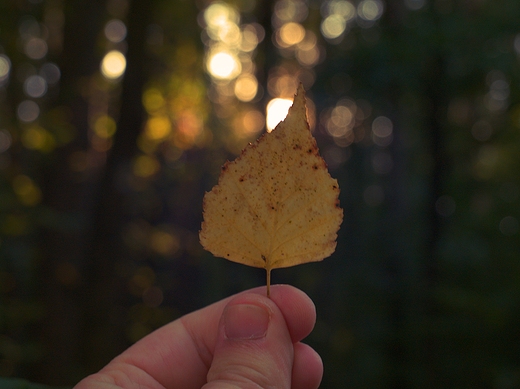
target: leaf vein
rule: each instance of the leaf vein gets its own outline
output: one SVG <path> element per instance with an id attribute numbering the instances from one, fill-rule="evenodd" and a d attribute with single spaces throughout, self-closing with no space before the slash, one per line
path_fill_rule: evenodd
<path id="1" fill-rule="evenodd" d="M 226 221 L 229 226 L 230 226 L 246 239 L 250 244 L 257 248 L 259 252 L 262 252 L 261 248 L 253 241 L 239 228 L 238 227 L 235 222 L 226 217 L 226 215 L 223 215 L 224 220 Z M 221 234 L 224 235 L 225 235 L 225 233 Z"/>
<path id="2" fill-rule="evenodd" d="M 304 235 L 309 234 L 314 230 L 321 227 L 326 224 L 328 223 L 328 218 L 324 218 L 322 219 L 318 219 L 320 223 L 313 225 L 309 224 L 307 228 L 302 232 L 297 234 L 298 235 L 293 236 L 278 244 L 270 253 L 270 255 L 271 255 L 278 250 L 284 245 L 291 241 L 292 241 L 299 238 Z"/>
<path id="3" fill-rule="evenodd" d="M 262 227 L 266 232 L 269 236 L 272 241 L 273 239 L 273 235 L 269 230 L 265 224 L 263 219 L 256 213 L 254 208 L 251 203 L 250 203 L 248 198 L 243 192 L 239 185 L 234 181 L 233 182 L 234 184 L 241 196 L 244 198 L 247 205 L 250 210 L 257 218 L 257 219 Z"/>
<path id="4" fill-rule="evenodd" d="M 308 210 L 307 207 L 311 204 L 316 201 L 316 197 L 317 198 L 319 199 L 322 193 L 326 192 L 331 189 L 330 188 L 324 185 L 325 186 L 321 186 L 319 191 L 314 192 L 314 193 L 304 205 L 298 207 L 297 211 L 285 218 L 281 223 L 277 224 L 275 229 L 275 233 L 279 231 L 288 221 L 289 220 L 302 213 Z M 299 194 L 295 190 L 294 194 Z M 292 196 L 288 196 L 289 199 Z"/>

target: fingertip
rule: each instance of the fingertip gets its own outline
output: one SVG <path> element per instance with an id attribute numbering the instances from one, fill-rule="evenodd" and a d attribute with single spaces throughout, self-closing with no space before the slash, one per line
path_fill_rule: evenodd
<path id="1" fill-rule="evenodd" d="M 306 344 L 298 342 L 294 346 L 294 357 L 292 377 L 292 389 L 317 389 L 322 381 L 323 373 L 323 363 L 321 358 L 316 351 Z"/>
<path id="2" fill-rule="evenodd" d="M 316 309 L 314 304 L 308 295 L 299 289 L 289 285 L 273 285 L 271 288 L 271 298 L 276 304 L 284 315 L 293 343 L 298 342 L 308 336 L 314 327 L 316 320 Z"/>
<path id="3" fill-rule="evenodd" d="M 270 286 L 270 300 L 274 302 L 282 312 L 289 328 L 293 342 L 295 343 L 308 336 L 314 327 L 316 320 L 316 308 L 314 303 L 310 297 L 303 291 L 293 286 L 285 284 L 278 284 Z M 244 291 L 232 297 L 233 298 L 250 293 L 266 296 L 266 287 L 264 286 Z"/>
<path id="4" fill-rule="evenodd" d="M 259 293 L 249 291 L 232 297 L 224 307 L 210 369 L 207 375 L 208 384 L 203 388 L 244 387 L 276 387 L 289 388 L 292 374 L 294 349 L 286 322 L 282 312 L 274 301 Z"/>

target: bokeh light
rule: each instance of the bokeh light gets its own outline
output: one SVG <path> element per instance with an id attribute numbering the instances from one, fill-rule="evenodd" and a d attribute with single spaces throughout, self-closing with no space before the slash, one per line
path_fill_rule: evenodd
<path id="1" fill-rule="evenodd" d="M 156 174 L 160 169 L 160 165 L 156 158 L 152 156 L 148 155 L 141 155 L 134 159 L 133 168 L 133 172 L 135 176 L 143 178 L 147 178 Z"/>
<path id="2" fill-rule="evenodd" d="M 28 77 L 25 81 L 23 86 L 25 94 L 30 97 L 37 98 L 44 96 L 47 91 L 47 83 L 45 79 L 41 76 L 37 75 L 33 75 Z"/>
<path id="3" fill-rule="evenodd" d="M 314 47 L 308 50 L 301 50 L 297 51 L 296 56 L 297 59 L 299 63 L 303 66 L 311 67 L 315 65 L 319 62 L 320 58 L 320 52 L 318 48 Z"/>
<path id="4" fill-rule="evenodd" d="M 1 130 L 0 131 L 0 153 L 2 153 L 6 151 L 11 147 L 12 143 L 12 136 L 7 130 L 3 129 Z"/>
<path id="5" fill-rule="evenodd" d="M 17 175 L 13 180 L 13 189 L 19 200 L 23 205 L 30 206 L 35 206 L 40 202 L 42 197 L 42 193 L 40 189 L 34 182 L 31 178 L 25 175 Z"/>
<path id="6" fill-rule="evenodd" d="M 332 43 L 339 43 L 340 39 L 346 31 L 350 23 L 356 16 L 356 8 L 350 1 L 342 0 L 333 0 L 324 3 L 322 7 L 323 20 L 322 20 L 320 28 L 322 35 Z"/>
<path id="7" fill-rule="evenodd" d="M 149 242 L 150 248 L 157 253 L 164 256 L 173 256 L 179 249 L 181 245 L 178 237 L 172 232 L 157 228 L 151 232 Z"/>
<path id="8" fill-rule="evenodd" d="M 294 0 L 292 1 L 278 1 L 275 6 L 275 14 L 272 22 L 275 29 L 273 37 L 273 43 L 279 50 L 281 55 L 285 58 L 289 58 L 294 56 L 300 65 L 306 68 L 311 68 L 319 62 L 324 52 L 317 43 L 316 35 L 310 30 L 306 30 L 302 23 L 308 15 L 308 8 L 306 3 L 302 1 Z M 293 71 L 292 75 L 303 80 L 302 75 L 295 75 Z M 273 95 L 284 97 L 286 94 L 274 93 Z M 308 88 L 313 84 L 307 80 L 306 87 Z M 295 92 L 295 88 L 291 94 Z"/>
<path id="9" fill-rule="evenodd" d="M 359 100 L 355 101 L 349 98 L 342 98 L 337 102 L 335 106 L 324 109 L 320 114 L 320 126 L 332 137 L 335 144 L 342 148 L 347 147 L 353 143 L 361 142 L 365 139 L 366 127 L 363 122 L 371 116 L 372 109 L 370 104 L 364 100 Z M 389 138 L 382 138 L 386 140 Z"/>
<path id="10" fill-rule="evenodd" d="M 164 295 L 162 289 L 156 286 L 151 286 L 143 291 L 142 298 L 143 302 L 147 307 L 151 307 L 154 308 L 159 307 L 162 303 L 164 299 Z"/>
<path id="11" fill-rule="evenodd" d="M 38 37 L 30 37 L 25 43 L 24 48 L 24 52 L 26 55 L 28 57 L 35 60 L 42 59 L 47 54 L 48 48 L 46 41 Z"/>
<path id="12" fill-rule="evenodd" d="M 299 0 L 280 0 L 275 3 L 273 23 L 275 27 L 279 27 L 285 23 L 291 21 L 296 22 L 300 22 L 306 19 L 308 15 L 308 7 L 305 1 Z"/>
<path id="13" fill-rule="evenodd" d="M 487 109 L 492 112 L 497 112 L 505 110 L 508 106 L 509 102 L 510 88 L 509 82 L 507 81 L 505 75 L 501 71 L 497 70 L 493 70 L 488 73 L 486 80 L 489 87 L 489 91 L 484 98 L 484 103 Z"/>
<path id="14" fill-rule="evenodd" d="M 218 32 L 218 39 L 223 43 L 233 48 L 239 47 L 242 41 L 242 37 L 241 32 L 237 24 L 233 23 L 228 23 L 220 28 Z"/>
<path id="15" fill-rule="evenodd" d="M 115 133 L 117 128 L 115 120 L 111 117 L 107 115 L 102 115 L 97 118 L 94 122 L 93 128 L 94 132 L 99 138 L 106 139 L 111 138 Z"/>
<path id="16" fill-rule="evenodd" d="M 426 4 L 426 0 L 405 0 L 405 4 L 409 9 L 414 10 L 418 10 L 422 8 Z"/>
<path id="17" fill-rule="evenodd" d="M 333 39 L 337 38 L 342 35 L 345 31 L 346 26 L 346 22 L 344 18 L 337 14 L 333 14 L 326 17 L 322 22 L 321 27 L 321 31 L 324 37 L 328 39 Z"/>
<path id="18" fill-rule="evenodd" d="M 290 107 L 292 106 L 293 100 L 290 99 L 276 98 L 270 101 L 267 105 L 266 110 L 266 121 L 267 131 L 272 131 L 281 121 L 285 119 L 288 113 Z"/>
<path id="19" fill-rule="evenodd" d="M 25 100 L 20 103 L 17 108 L 17 115 L 19 119 L 23 122 L 32 122 L 36 120 L 40 114 L 40 109 L 37 103 L 31 100 Z"/>
<path id="20" fill-rule="evenodd" d="M 345 134 L 352 127 L 355 122 L 354 117 L 356 109 L 355 103 L 351 101 L 347 101 L 342 104 L 338 104 L 332 111 L 328 128 L 329 133 L 334 136 L 340 136 Z"/>
<path id="21" fill-rule="evenodd" d="M 382 147 L 390 145 L 393 139 L 393 125 L 392 121 L 388 118 L 384 116 L 376 117 L 372 123 L 372 139 L 375 144 Z"/>
<path id="22" fill-rule="evenodd" d="M 490 123 L 486 120 L 481 119 L 483 120 L 479 120 L 472 126 L 471 131 L 472 136 L 477 140 L 483 142 L 489 140 L 493 133 L 493 128 Z"/>
<path id="23" fill-rule="evenodd" d="M 366 21 L 372 22 L 378 20 L 382 16 L 383 12 L 383 4 L 381 0 L 363 0 L 358 4 L 357 11 L 360 18 Z"/>
<path id="24" fill-rule="evenodd" d="M 356 15 L 356 10 L 354 5 L 350 1 L 342 0 L 332 0 L 327 3 L 326 7 L 329 14 L 333 14 L 338 15 L 345 19 L 347 22 L 353 19 Z"/>
<path id="25" fill-rule="evenodd" d="M 145 91 L 143 95 L 142 101 L 144 106 L 146 110 L 149 114 L 153 114 L 164 108 L 165 104 L 165 100 L 160 90 L 156 88 L 150 88 Z"/>
<path id="26" fill-rule="evenodd" d="M 359 114 L 359 110 L 355 102 L 350 99 L 340 99 L 334 108 L 326 110 L 321 114 L 320 122 L 330 136 L 333 137 L 334 141 L 338 146 L 345 147 L 349 145 L 355 141 L 355 137 L 353 129 L 357 123 L 356 119 Z"/>
<path id="27" fill-rule="evenodd" d="M 239 60 L 236 55 L 229 51 L 224 50 L 220 51 L 214 50 L 216 51 L 212 53 L 208 56 L 207 63 L 207 68 L 209 73 L 215 78 L 221 80 L 229 80 L 233 79 L 239 75 L 241 71 L 241 64 Z"/>
<path id="28" fill-rule="evenodd" d="M 104 77 L 108 79 L 113 80 L 117 79 L 122 76 L 126 68 L 126 59 L 124 55 L 120 51 L 116 50 L 112 50 L 107 53 L 103 59 L 101 65 L 101 71 Z"/>
<path id="29" fill-rule="evenodd" d="M 159 141 L 167 137 L 171 133 L 172 127 L 171 121 L 168 117 L 164 116 L 154 116 L 149 118 L 146 124 L 145 129 L 145 135 L 151 140 L 155 141 Z"/>
<path id="30" fill-rule="evenodd" d="M 4 81 L 8 79 L 10 73 L 11 67 L 11 63 L 8 57 L 4 55 L 0 54 L 0 84 Z"/>
<path id="31" fill-rule="evenodd" d="M 104 30 L 105 37 L 110 41 L 114 43 L 118 43 L 122 41 L 126 38 L 127 30 L 126 26 L 121 20 L 117 19 L 113 19 L 106 23 Z"/>
<path id="32" fill-rule="evenodd" d="M 60 68 L 55 64 L 50 62 L 42 65 L 42 66 L 39 73 L 44 79 L 47 83 L 48 85 L 52 85 L 56 84 L 60 80 L 61 74 Z"/>
<path id="33" fill-rule="evenodd" d="M 317 38 L 315 34 L 311 31 L 306 31 L 305 36 L 303 40 L 297 44 L 296 57 L 298 61 L 302 66 L 311 67 L 315 66 L 319 62 L 321 58 L 320 48 L 317 44 Z"/>
<path id="34" fill-rule="evenodd" d="M 238 77 L 235 83 L 234 92 L 237 98 L 242 101 L 248 102 L 254 99 L 257 94 L 258 90 L 258 82 L 255 76 L 251 74 L 244 74 Z"/>
<path id="35" fill-rule="evenodd" d="M 272 69 L 271 70 L 269 75 L 267 87 L 269 92 L 272 96 L 276 96 L 286 98 L 293 98 L 296 90 L 300 81 L 299 76 L 302 74 L 297 72 L 294 67 L 279 66 Z"/>
<path id="36" fill-rule="evenodd" d="M 246 112 L 243 116 L 243 126 L 244 130 L 251 134 L 257 133 L 261 131 L 264 126 L 265 117 L 259 110 L 251 109 Z"/>
<path id="37" fill-rule="evenodd" d="M 350 150 L 340 147 L 336 145 L 330 145 L 323 150 L 323 156 L 330 170 L 331 169 L 335 169 L 342 165 L 345 161 L 346 162 L 350 155 Z"/>
<path id="38" fill-rule="evenodd" d="M 21 140 L 24 147 L 31 150 L 38 150 L 42 152 L 48 152 L 53 151 L 57 143 L 51 133 L 42 127 L 36 124 L 32 124 L 22 132 Z"/>
<path id="39" fill-rule="evenodd" d="M 256 49 L 258 45 L 259 41 L 261 41 L 263 37 L 258 37 L 258 31 L 261 30 L 263 31 L 263 27 L 259 25 L 256 26 L 252 24 L 248 24 L 243 27 L 242 33 L 241 37 L 242 37 L 240 45 L 240 50 L 246 52 L 250 52 Z"/>
<path id="40" fill-rule="evenodd" d="M 295 45 L 299 43 L 304 39 L 305 35 L 305 30 L 301 24 L 293 22 L 289 22 L 284 24 L 279 30 L 279 35 L 281 42 L 279 41 L 280 45 L 289 46 Z"/>
<path id="41" fill-rule="evenodd" d="M 244 138 L 249 138 L 257 134 L 264 128 L 265 122 L 265 116 L 259 111 L 255 109 L 246 109 L 236 116 L 233 122 L 233 129 L 236 136 L 241 139 Z"/>
<path id="42" fill-rule="evenodd" d="M 204 13 L 204 19 L 208 28 L 209 32 L 217 33 L 222 27 L 227 25 L 230 23 L 238 24 L 239 20 L 239 15 L 235 8 L 225 3 L 217 1 L 207 7 Z"/>
<path id="43" fill-rule="evenodd" d="M 259 23 L 240 24 L 240 14 L 237 8 L 229 4 L 219 1 L 210 4 L 203 12 L 202 22 L 205 28 L 203 38 L 206 48 L 205 69 L 212 79 L 213 85 L 210 95 L 211 100 L 215 105 L 216 115 L 223 120 L 229 120 L 228 125 L 234 126 L 233 121 L 235 115 L 239 114 L 240 110 L 233 109 L 237 101 L 250 102 L 259 97 L 260 90 L 255 73 L 256 69 L 253 59 L 257 45 L 264 39 L 265 31 Z M 182 145 L 186 141 L 180 141 L 184 138 L 200 138 L 181 132 L 175 137 L 181 148 L 187 147 Z"/>
<path id="44" fill-rule="evenodd" d="M 375 135 L 382 138 L 385 138 L 391 135 L 393 130 L 393 125 L 390 119 L 384 116 L 380 116 L 375 119 L 374 120 L 372 124 L 372 130 Z"/>
<path id="45" fill-rule="evenodd" d="M 187 149 L 191 147 L 199 140 L 203 133 L 203 120 L 197 113 L 190 108 L 187 108 L 178 114 L 176 120 L 175 143 L 176 146 L 182 149 Z"/>

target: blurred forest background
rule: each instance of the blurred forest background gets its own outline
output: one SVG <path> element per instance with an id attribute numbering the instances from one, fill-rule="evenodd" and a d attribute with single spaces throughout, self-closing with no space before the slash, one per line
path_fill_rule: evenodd
<path id="1" fill-rule="evenodd" d="M 227 2 L 146 0 L 0 0 L 0 377 L 19 377 L 54 385 L 70 385 L 98 369 L 132 343 L 163 324 L 228 295 L 265 283 L 264 272 L 213 257 L 198 244 L 203 195 L 217 182 L 220 166 L 265 131 L 267 103 L 271 120 L 293 95 L 300 80 L 308 91 L 309 118 L 321 152 L 339 183 L 345 215 L 335 254 L 322 262 L 273 271 L 273 281 L 293 284 L 308 293 L 317 305 L 318 323 L 307 341 L 320 353 L 326 366 L 322 388 L 520 388 L 520 4 L 518 0 L 236 0 Z"/>

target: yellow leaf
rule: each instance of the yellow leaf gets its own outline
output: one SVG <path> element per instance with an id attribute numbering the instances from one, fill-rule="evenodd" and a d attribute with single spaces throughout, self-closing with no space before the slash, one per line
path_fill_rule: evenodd
<path id="1" fill-rule="evenodd" d="M 312 135 L 306 118 L 305 93 L 300 85 L 287 117 L 270 133 L 265 133 L 254 143 L 248 145 L 237 159 L 224 165 L 217 185 L 205 195 L 203 205 L 203 221 L 200 233 L 200 241 L 204 248 L 216 256 L 247 265 L 267 269 L 267 290 L 269 296 L 270 274 L 272 269 L 292 266 L 303 263 L 323 260 L 335 251 L 337 234 L 344 214 L 338 203 L 339 187 L 337 181 L 330 176 L 325 162 L 319 154 L 316 142 Z"/>

